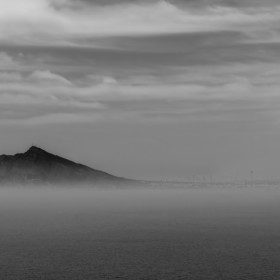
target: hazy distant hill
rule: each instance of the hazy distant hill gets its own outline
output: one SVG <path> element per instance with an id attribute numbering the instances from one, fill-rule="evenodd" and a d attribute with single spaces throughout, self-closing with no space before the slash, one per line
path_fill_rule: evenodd
<path id="1" fill-rule="evenodd" d="M 127 183 L 133 180 L 128 180 L 123 178 L 117 177 L 102 171 L 96 170 L 84 165 L 80 164 L 50 153 L 38 147 L 33 146 L 25 152 L 12 155 L 0 155 L 0 185 L 13 183 L 18 184 L 76 184 L 80 183 L 89 184 L 118 184 Z"/>

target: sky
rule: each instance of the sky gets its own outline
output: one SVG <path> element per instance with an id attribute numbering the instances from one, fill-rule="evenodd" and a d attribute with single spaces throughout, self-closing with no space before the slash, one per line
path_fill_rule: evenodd
<path id="1" fill-rule="evenodd" d="M 230 180 L 255 178 L 260 179 L 279 179 L 280 165 L 280 4 L 278 0 L 110 0 L 0 0 L 0 154 L 11 154 L 23 151 L 33 144 L 76 161 L 122 176 L 145 179 L 175 179 L 204 178 L 214 180 Z"/>

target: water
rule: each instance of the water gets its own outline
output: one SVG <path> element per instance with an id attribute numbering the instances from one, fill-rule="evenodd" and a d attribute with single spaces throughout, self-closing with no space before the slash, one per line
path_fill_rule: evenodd
<path id="1" fill-rule="evenodd" d="M 228 189 L 213 188 L 209 189 L 175 190 L 118 190 L 65 190 L 0 189 L 0 279 L 10 280 L 55 279 L 80 280 L 95 279 L 165 279 L 169 280 L 178 279 L 218 280 L 223 279 L 280 279 L 280 192 L 277 188 L 259 189 Z"/>

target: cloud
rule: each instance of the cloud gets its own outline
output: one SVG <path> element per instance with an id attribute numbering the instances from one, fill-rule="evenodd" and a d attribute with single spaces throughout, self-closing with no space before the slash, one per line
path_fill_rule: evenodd
<path id="1" fill-rule="evenodd" d="M 124 2 L 111 5 L 99 5 L 85 1 L 33 0 L 0 0 L 0 42 L 11 44 L 54 45 L 83 45 L 82 40 L 102 36 L 135 36 L 167 34 L 224 31 L 224 30 L 245 32 L 266 31 L 273 29 L 278 35 L 277 28 L 279 23 L 280 7 L 249 7 L 245 8 L 216 5 L 203 6 L 197 9 L 191 8 L 187 5 L 177 5 L 166 1 Z M 92 41 L 91 46 L 98 46 L 98 42 Z"/>
<path id="2" fill-rule="evenodd" d="M 77 115 L 76 113 L 52 113 L 44 115 L 39 115 L 22 118 L 6 118 L 0 115 L 1 116 L 0 123 L 2 125 L 28 125 L 28 126 L 53 124 L 70 123 L 90 123 L 95 122 L 100 118 L 98 114 L 81 114 Z"/>
<path id="3" fill-rule="evenodd" d="M 0 82 L 3 83 L 20 82 L 22 81 L 22 77 L 19 73 L 15 72 L 0 72 Z"/>
<path id="4" fill-rule="evenodd" d="M 13 64 L 13 60 L 12 57 L 10 57 L 7 53 L 3 52 L 0 52 L 0 61 L 1 65 L 9 65 Z"/>
<path id="5" fill-rule="evenodd" d="M 18 65 L 19 64 L 15 63 L 14 59 L 6 53 L 4 52 L 0 52 L 0 70 L 7 70 L 17 67 Z"/>
<path id="6" fill-rule="evenodd" d="M 100 112 L 105 109 L 104 105 L 92 98 L 85 99 L 83 96 L 79 96 L 79 92 L 73 84 L 67 79 L 60 75 L 47 70 L 36 70 L 32 72 L 26 72 L 16 71 L 17 65 L 17 61 L 7 54 L 2 53 L 1 57 L 3 61 L 8 61 L 7 65 L 13 66 L 11 71 L 0 71 L 0 124 L 43 124 L 59 122 L 70 122 L 93 121 Z"/>
<path id="7" fill-rule="evenodd" d="M 63 84 L 61 85 L 71 86 L 71 82 L 65 78 L 61 76 L 45 70 L 45 71 L 44 71 L 39 70 L 35 71 L 28 76 L 28 80 L 32 83 L 49 84 L 53 85 L 51 86 L 58 84 L 56 85 Z"/>
<path id="8" fill-rule="evenodd" d="M 166 74 L 157 76 L 137 75 L 133 74 L 120 78 L 93 74 L 84 76 L 78 79 L 69 80 L 59 74 L 46 70 L 34 71 L 30 73 L 10 72 L 0 72 L 0 107 L 2 123 L 14 124 L 19 123 L 37 124 L 42 123 L 68 122 L 110 121 L 160 121 L 169 121 L 173 120 L 180 121 L 231 121 L 241 119 L 274 119 L 274 123 L 279 121 L 278 105 L 280 101 L 279 94 L 280 86 L 279 77 L 280 73 L 278 65 L 258 63 L 252 65 L 241 64 L 217 66 L 183 67 L 171 68 Z"/>
<path id="9" fill-rule="evenodd" d="M 65 75 L 61 72 L 40 67 L 36 70 L 36 65 L 25 67 L 23 61 L 16 55 L 1 53 L 0 57 L 6 64 L 5 70 L 0 70 L 0 115 L 1 123 L 17 124 L 17 119 L 19 123 L 56 123 L 56 115 L 61 122 L 66 122 L 69 115 L 69 122 L 74 122 L 75 115 L 77 122 L 100 121 L 192 121 L 221 121 L 270 119 L 274 123 L 279 123 L 280 116 L 278 112 L 280 83 L 279 78 L 280 73 L 278 63 L 264 62 L 245 63 L 237 62 L 228 64 L 185 66 L 167 65 L 159 71 L 137 71 L 133 68 L 129 71 L 122 68 L 109 71 L 96 67 L 79 72 L 79 75 Z"/>

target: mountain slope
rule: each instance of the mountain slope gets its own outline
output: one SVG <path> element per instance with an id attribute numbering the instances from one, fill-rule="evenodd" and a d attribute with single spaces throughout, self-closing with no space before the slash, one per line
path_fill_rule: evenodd
<path id="1" fill-rule="evenodd" d="M 86 183 L 90 184 L 117 183 L 122 183 L 129 181 L 123 178 L 117 177 L 102 171 L 93 169 L 87 166 L 80 164 L 50 153 L 38 147 L 33 146 L 26 151 L 26 152 L 13 155 L 0 155 L 0 184 L 8 183 L 31 184 L 39 183 L 54 184 L 61 183 L 69 184 Z"/>

